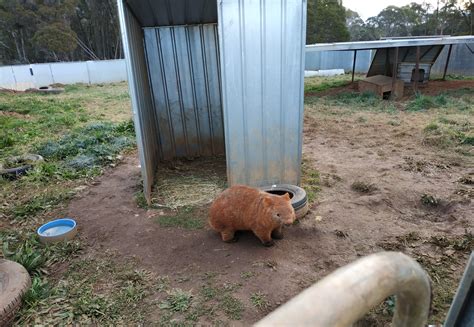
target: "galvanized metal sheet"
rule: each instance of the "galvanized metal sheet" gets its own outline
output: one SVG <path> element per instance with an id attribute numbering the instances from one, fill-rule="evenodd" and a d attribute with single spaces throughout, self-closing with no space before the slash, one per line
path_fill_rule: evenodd
<path id="1" fill-rule="evenodd" d="M 306 12 L 306 0 L 275 1 L 265 0 L 258 1 L 248 0 L 237 1 L 220 0 L 218 11 L 219 39 L 221 67 L 227 164 L 229 184 L 238 184 L 261 185 L 277 183 L 299 184 L 300 178 L 301 142 L 302 138 L 304 49 Z"/>
<path id="2" fill-rule="evenodd" d="M 224 135 L 220 89 L 217 37 L 217 27 L 214 23 L 208 25 L 149 28 L 145 29 L 145 41 L 149 72 L 158 126 L 158 135 L 161 145 L 160 159 L 167 160 L 177 157 L 192 157 L 206 155 L 224 154 Z"/>
<path id="3" fill-rule="evenodd" d="M 157 166 L 159 150 L 155 112 L 153 106 L 148 76 L 143 39 L 143 31 L 139 23 L 122 0 L 118 0 L 118 8 L 121 31 L 129 84 L 129 89 L 132 105 L 134 123 L 135 127 L 143 180 L 144 192 L 148 202 L 151 198 L 151 190 Z"/>
<path id="4" fill-rule="evenodd" d="M 144 27 L 169 26 L 198 24 L 217 23 L 217 4 L 216 0 L 127 0 L 128 4 L 143 28 Z"/>

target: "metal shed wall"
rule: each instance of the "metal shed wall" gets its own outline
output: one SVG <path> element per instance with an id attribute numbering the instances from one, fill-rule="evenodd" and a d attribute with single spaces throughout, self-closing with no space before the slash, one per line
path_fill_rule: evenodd
<path id="1" fill-rule="evenodd" d="M 129 90 L 132 103 L 133 117 L 136 133 L 140 161 L 143 180 L 145 196 L 149 202 L 151 195 L 151 189 L 153 182 L 158 160 L 158 144 L 156 119 L 152 101 L 146 63 L 143 39 L 143 31 L 139 23 L 123 0 L 118 0 L 118 8 L 121 31 L 127 71 Z"/>
<path id="2" fill-rule="evenodd" d="M 302 143 L 304 58 L 306 15 L 306 0 L 288 0 L 284 1 L 264 0 L 219 0 L 218 5 L 218 18 L 225 133 L 228 184 L 240 184 L 257 185 L 280 183 L 299 184 Z"/>
<path id="3" fill-rule="evenodd" d="M 224 132 L 221 101 L 217 28 L 216 24 L 148 28 L 144 29 L 147 60 L 156 114 L 160 147 L 160 160 L 167 160 L 177 157 L 192 157 L 204 155 L 215 155 L 224 153 Z"/>

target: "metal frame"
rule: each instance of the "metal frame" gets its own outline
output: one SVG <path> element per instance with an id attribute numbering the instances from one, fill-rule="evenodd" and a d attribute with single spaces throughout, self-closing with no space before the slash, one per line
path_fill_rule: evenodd
<path id="1" fill-rule="evenodd" d="M 472 306 L 473 302 L 474 282 L 474 252 L 471 252 L 470 257 L 453 301 L 447 315 L 446 321 L 444 326 L 449 327 L 466 327 L 474 325 L 474 307 Z"/>
<path id="2" fill-rule="evenodd" d="M 443 45 L 467 43 L 474 43 L 474 36 L 459 36 L 455 37 L 447 37 L 425 38 L 396 39 L 390 40 L 365 41 L 355 42 L 324 43 L 307 45 L 305 50 L 309 52 L 314 51 L 333 51 L 356 50 L 363 50 L 384 48 L 403 47 L 417 46 L 436 45 Z"/>
<path id="3" fill-rule="evenodd" d="M 393 327 L 415 327 L 424 326 L 427 320 L 430 308 L 431 298 L 431 289 L 429 276 L 416 261 L 401 253 L 391 252 L 381 252 L 361 259 L 339 269 L 304 291 L 268 315 L 256 324 L 257 327 L 270 326 L 313 326 L 317 327 L 336 326 L 349 326 L 360 319 L 372 308 L 380 303 L 390 295 L 396 295 L 395 313 L 391 323 Z"/>

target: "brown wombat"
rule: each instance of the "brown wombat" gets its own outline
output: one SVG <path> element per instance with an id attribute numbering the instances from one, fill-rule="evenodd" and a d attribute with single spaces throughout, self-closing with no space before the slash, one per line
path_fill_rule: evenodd
<path id="1" fill-rule="evenodd" d="M 272 246 L 274 243 L 272 238 L 279 239 L 283 238 L 282 229 L 283 224 L 288 225 L 293 223 L 295 219 L 295 213 L 288 193 L 282 196 L 270 194 L 251 187 L 241 185 L 237 185 L 229 188 L 222 192 L 214 201 L 211 206 L 209 214 L 209 222 L 211 227 L 221 234 L 222 240 L 226 242 L 233 242 L 237 241 L 234 233 L 238 230 L 251 230 L 262 242 L 266 246 Z"/>

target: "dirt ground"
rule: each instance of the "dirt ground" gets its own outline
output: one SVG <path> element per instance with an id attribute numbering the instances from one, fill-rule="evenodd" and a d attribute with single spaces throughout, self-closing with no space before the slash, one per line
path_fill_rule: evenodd
<path id="1" fill-rule="evenodd" d="M 234 320 L 217 309 L 198 316 L 197 322 L 204 324 L 229 323 L 233 325 L 247 325 L 256 321 L 330 272 L 362 256 L 384 250 L 402 251 L 417 259 L 429 273 L 434 282 L 435 300 L 434 310 L 430 322 L 440 322 L 446 313 L 472 247 L 472 229 L 474 225 L 472 185 L 464 185 L 458 180 L 474 174 L 473 157 L 424 145 L 422 130 L 434 117 L 434 113 L 406 113 L 354 112 L 346 114 L 322 113 L 317 109 L 318 105 L 306 104 L 306 111 L 303 152 L 306 159 L 320 173 L 321 189 L 309 213 L 300 223 L 285 229 L 285 238 L 270 248 L 263 247 L 255 236 L 244 232 L 236 244 L 223 243 L 217 235 L 207 227 L 193 230 L 160 226 L 155 219 L 165 212 L 159 209 L 141 209 L 134 198 L 140 182 L 140 173 L 136 154 L 127 156 L 121 164 L 101 177 L 72 200 L 65 212 L 78 221 L 81 237 L 86 244 L 84 256 L 99 255 L 111 250 L 117 252 L 119 260 L 128 261 L 133 259 L 138 269 L 146 269 L 158 277 L 169 276 L 171 286 L 197 294 L 208 285 L 234 285 L 232 296 L 244 304 L 240 320 Z M 151 308 L 145 322 L 161 322 L 163 313 L 157 305 L 167 296 L 162 292 L 154 290 L 146 299 Z M 390 317 L 390 306 L 385 304 L 372 312 L 365 320 L 367 325 L 384 325 Z M 251 294 L 261 294 L 265 299 L 265 305 L 259 306 L 251 299 Z M 430 206 L 419 200 L 428 194 L 436 198 L 436 205 Z M 434 95 L 452 85 L 445 83 L 438 87 L 436 82 L 431 82 Z M 368 191 L 358 192 L 353 185 L 356 181 L 370 186 Z M 325 96 L 348 88 L 344 87 L 326 92 Z M 461 81 L 468 84 L 472 87 L 472 81 Z M 394 118 L 398 124 L 389 124 Z"/>

